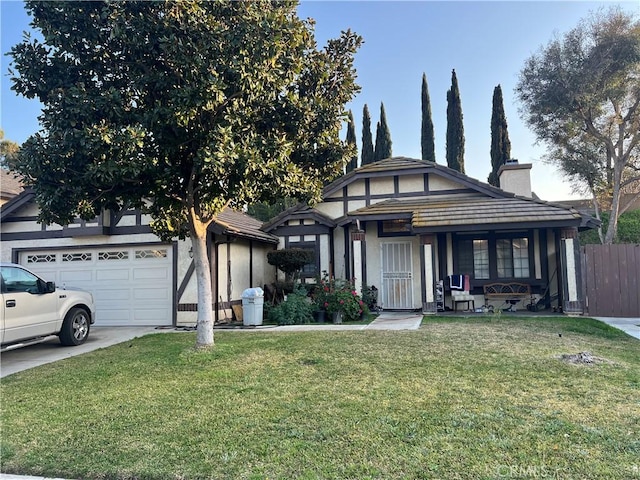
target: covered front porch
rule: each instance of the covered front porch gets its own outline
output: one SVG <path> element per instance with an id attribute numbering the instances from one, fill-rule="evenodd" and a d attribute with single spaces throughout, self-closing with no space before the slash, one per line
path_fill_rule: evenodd
<path id="1" fill-rule="evenodd" d="M 350 234 L 350 245 L 346 253 L 358 288 L 379 283 L 379 306 L 384 310 L 420 309 L 423 313 L 471 312 L 488 314 L 499 311 L 560 314 L 583 314 L 583 307 L 579 253 L 577 234 L 583 219 L 572 210 L 543 202 L 534 202 L 516 197 L 495 199 L 470 196 L 452 199 L 428 197 L 415 200 L 391 200 L 364 207 L 350 213 L 338 222 Z"/>

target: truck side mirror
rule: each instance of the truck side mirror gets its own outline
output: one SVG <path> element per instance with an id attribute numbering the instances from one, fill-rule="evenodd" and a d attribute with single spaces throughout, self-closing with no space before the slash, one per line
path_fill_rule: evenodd
<path id="1" fill-rule="evenodd" d="M 54 293 L 56 289 L 55 282 L 46 282 L 45 287 L 45 293 Z"/>

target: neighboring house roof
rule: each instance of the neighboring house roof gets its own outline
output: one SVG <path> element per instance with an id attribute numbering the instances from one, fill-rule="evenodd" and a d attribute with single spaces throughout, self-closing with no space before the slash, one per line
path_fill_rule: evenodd
<path id="1" fill-rule="evenodd" d="M 0 221 L 8 217 L 21 208 L 25 205 L 31 202 L 35 196 L 34 192 L 30 189 L 26 189 L 19 194 L 13 197 L 12 199 L 0 206 Z"/>
<path id="2" fill-rule="evenodd" d="M 8 201 L 21 193 L 24 189 L 21 176 L 15 172 L 4 168 L 0 169 L 0 199 L 5 202 Z"/>
<path id="3" fill-rule="evenodd" d="M 586 212 L 590 214 L 594 212 L 593 199 L 576 199 L 574 200 L 567 200 L 556 202 L 565 205 L 570 206 L 580 211 Z M 640 210 L 640 196 L 637 194 L 621 193 L 620 205 L 624 205 L 630 202 L 630 205 L 627 211 L 631 211 Z"/>

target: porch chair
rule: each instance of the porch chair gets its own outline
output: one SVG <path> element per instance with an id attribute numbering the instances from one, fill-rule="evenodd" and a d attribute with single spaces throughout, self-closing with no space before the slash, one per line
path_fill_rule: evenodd
<path id="1" fill-rule="evenodd" d="M 474 296 L 470 294 L 470 280 L 469 275 L 449 275 L 447 278 L 452 300 L 452 309 L 456 311 L 460 303 L 466 303 L 467 310 L 469 310 L 469 304 L 471 304 L 471 311 L 475 311 L 475 300 Z"/>

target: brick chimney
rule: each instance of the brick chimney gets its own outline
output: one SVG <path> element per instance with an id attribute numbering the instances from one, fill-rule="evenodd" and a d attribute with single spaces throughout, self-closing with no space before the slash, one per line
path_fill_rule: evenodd
<path id="1" fill-rule="evenodd" d="M 513 193 L 517 195 L 532 198 L 532 194 L 530 172 L 533 164 L 519 164 L 518 159 L 509 159 L 500 168 L 498 172 L 500 188 L 505 191 Z"/>

